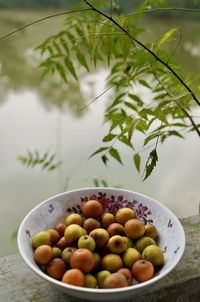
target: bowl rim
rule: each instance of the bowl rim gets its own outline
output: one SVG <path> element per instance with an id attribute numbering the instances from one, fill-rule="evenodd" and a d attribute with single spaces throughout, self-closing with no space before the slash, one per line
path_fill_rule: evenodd
<path id="1" fill-rule="evenodd" d="M 102 187 L 85 187 L 71 190 L 60 193 L 52 196 L 48 198 L 41 202 L 29 211 L 22 220 L 18 230 L 17 240 L 17 244 L 19 252 L 22 258 L 26 264 L 31 270 L 44 279 L 56 285 L 56 286 L 82 293 L 99 294 L 109 294 L 114 293 L 135 291 L 148 286 L 154 283 L 158 280 L 161 279 L 171 272 L 174 269 L 181 259 L 185 250 L 186 243 L 186 239 L 184 229 L 180 221 L 174 213 L 168 208 L 164 205 L 158 201 L 144 194 L 138 193 L 138 192 L 121 188 L 107 187 L 100 186 Z M 26 222 L 32 214 L 34 212 L 41 206 L 56 198 L 69 194 L 73 193 L 77 193 L 87 191 L 91 191 L 104 190 L 116 192 L 123 192 L 129 194 L 135 194 L 141 197 L 149 199 L 163 208 L 174 220 L 179 228 L 181 241 L 182 244 L 177 257 L 175 265 L 168 267 L 165 271 L 158 275 L 144 282 L 131 285 L 126 287 L 110 289 L 90 288 L 81 287 L 68 284 L 64 283 L 49 276 L 42 271 L 39 267 L 35 267 L 30 261 L 28 256 L 24 253 L 23 244 L 21 237 L 23 227 Z"/>

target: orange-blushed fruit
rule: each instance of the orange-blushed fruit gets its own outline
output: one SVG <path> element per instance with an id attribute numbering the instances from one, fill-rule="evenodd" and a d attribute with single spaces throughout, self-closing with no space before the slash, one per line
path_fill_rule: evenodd
<path id="1" fill-rule="evenodd" d="M 116 222 L 117 222 L 123 225 L 129 220 L 131 219 L 135 219 L 136 218 L 136 214 L 135 214 L 134 210 L 133 210 L 130 208 L 122 208 L 118 210 L 115 216 L 115 218 Z"/>
<path id="2" fill-rule="evenodd" d="M 53 258 L 48 264 L 45 271 L 46 271 L 47 274 L 53 278 L 59 280 L 61 280 L 66 270 L 66 265 L 64 261 L 62 259 L 58 258 Z"/>
<path id="3" fill-rule="evenodd" d="M 127 280 L 125 276 L 122 274 L 117 272 L 115 273 L 114 273 L 107 277 L 104 282 L 103 287 L 106 288 L 119 288 L 128 286 Z"/>
<path id="4" fill-rule="evenodd" d="M 104 211 L 102 206 L 100 202 L 96 200 L 90 200 L 86 202 L 85 202 L 82 208 L 82 212 L 85 217 L 88 218 L 97 218 L 101 216 L 102 214 L 103 216 Z"/>
<path id="5" fill-rule="evenodd" d="M 66 242 L 66 240 L 64 236 L 62 237 L 61 237 L 59 241 L 56 243 L 56 247 L 61 248 L 59 249 L 63 250 L 70 245 Z"/>
<path id="6" fill-rule="evenodd" d="M 93 218 L 88 218 L 84 221 L 83 226 L 83 227 L 87 232 L 88 234 L 93 230 L 97 228 L 100 228 L 101 226 L 100 222 L 97 219 Z"/>
<path id="7" fill-rule="evenodd" d="M 130 270 L 127 268 L 122 268 L 117 271 L 117 272 L 122 274 L 126 277 L 128 285 L 129 286 L 132 284 L 133 278 L 131 270 Z"/>
<path id="8" fill-rule="evenodd" d="M 143 282 L 148 280 L 152 278 L 154 274 L 154 267 L 150 261 L 144 260 L 139 260 L 133 264 L 132 270 L 132 274 L 135 279 L 139 282 Z"/>
<path id="9" fill-rule="evenodd" d="M 143 222 L 137 219 L 131 219 L 127 221 L 124 226 L 124 231 L 126 235 L 127 236 L 133 240 L 135 240 L 143 236 L 145 232 L 145 226 Z"/>
<path id="10" fill-rule="evenodd" d="M 124 236 L 125 232 L 124 234 L 124 227 L 120 224 L 116 222 L 115 222 L 111 224 L 110 224 L 107 229 L 107 231 L 110 237 L 111 237 L 115 235 L 119 235 Z"/>
<path id="11" fill-rule="evenodd" d="M 108 233 L 105 229 L 101 228 L 98 228 L 93 230 L 89 233 L 89 237 L 90 236 L 94 239 L 96 247 L 101 249 L 102 248 L 106 246 L 108 242 L 109 238 L 109 234 Z"/>
<path id="12" fill-rule="evenodd" d="M 92 271 L 95 265 L 95 259 L 93 253 L 89 250 L 85 248 L 79 248 L 73 252 L 70 258 L 70 264 L 71 268 L 76 268 L 80 269 L 83 273 L 88 273 Z"/>
<path id="13" fill-rule="evenodd" d="M 66 228 L 66 224 L 64 223 L 59 223 L 53 228 L 60 234 L 61 238 L 64 234 L 65 228 Z"/>
<path id="14" fill-rule="evenodd" d="M 49 229 L 48 231 L 50 235 L 50 239 L 53 244 L 57 243 L 58 242 L 60 238 L 60 234 L 54 229 Z"/>
<path id="15" fill-rule="evenodd" d="M 62 278 L 62 282 L 73 285 L 83 287 L 85 283 L 85 278 L 83 273 L 80 269 L 74 268 L 67 270 L 64 274 Z"/>
<path id="16" fill-rule="evenodd" d="M 34 259 L 37 264 L 41 265 L 46 264 L 53 258 L 53 254 L 52 247 L 51 247 L 48 245 L 42 245 L 38 247 L 34 252 Z"/>

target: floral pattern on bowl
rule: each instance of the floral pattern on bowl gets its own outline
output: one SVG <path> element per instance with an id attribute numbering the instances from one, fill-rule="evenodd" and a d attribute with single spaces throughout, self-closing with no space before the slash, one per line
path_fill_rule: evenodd
<path id="1" fill-rule="evenodd" d="M 115 197 L 114 195 L 108 196 L 107 197 L 107 193 L 101 191 L 96 194 L 94 194 L 88 197 L 89 196 L 81 197 L 80 199 L 82 204 L 88 201 L 89 200 L 98 200 L 102 205 L 105 212 L 110 212 L 114 214 L 115 215 L 117 211 L 121 208 L 127 207 L 132 209 L 135 211 L 137 218 L 143 220 L 144 223 L 153 223 L 153 220 L 149 217 L 152 213 L 150 209 L 146 206 L 134 199 L 131 201 L 127 199 L 124 198 L 123 195 L 118 195 Z M 82 208 L 79 204 L 75 204 L 75 205 L 66 209 L 68 213 L 74 212 L 82 214 Z"/>

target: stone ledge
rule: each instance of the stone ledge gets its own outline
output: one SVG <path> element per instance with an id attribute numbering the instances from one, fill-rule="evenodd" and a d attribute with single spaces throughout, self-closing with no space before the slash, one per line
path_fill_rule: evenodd
<path id="1" fill-rule="evenodd" d="M 200 215 L 182 219 L 180 220 L 184 228 L 186 236 L 186 248 L 183 256 L 181 260 L 174 270 L 164 278 L 152 286 L 145 289 L 144 293 L 133 297 L 128 300 L 130 302 L 200 302 L 200 235 Z M 59 291 L 46 282 L 45 282 L 28 268 L 18 254 L 0 258 L 0 301 L 4 302 L 8 302 L 12 301 L 17 302 L 70 302 L 77 302 L 81 300 L 73 298 Z"/>

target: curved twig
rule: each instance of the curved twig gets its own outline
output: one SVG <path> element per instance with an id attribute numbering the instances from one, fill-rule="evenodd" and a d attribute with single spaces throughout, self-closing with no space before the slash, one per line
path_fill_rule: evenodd
<path id="1" fill-rule="evenodd" d="M 63 12 L 47 16 L 40 19 L 34 21 L 19 28 L 1 37 L 0 36 L 0 41 L 20 31 L 30 26 L 43 21 L 48 19 L 60 16 L 69 14 L 82 12 L 87 11 L 93 10 L 90 8 L 86 8 L 88 9 L 83 9 L 68 11 Z"/>

